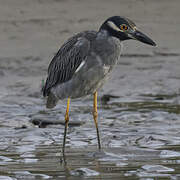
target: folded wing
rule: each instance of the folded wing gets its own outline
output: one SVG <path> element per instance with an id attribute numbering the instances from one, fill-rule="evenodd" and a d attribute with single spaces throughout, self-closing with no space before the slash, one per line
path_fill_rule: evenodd
<path id="1" fill-rule="evenodd" d="M 87 38 L 82 35 L 84 34 L 79 33 L 68 40 L 60 49 L 54 57 L 51 62 L 48 69 L 48 76 L 45 85 L 43 89 L 43 95 L 47 97 L 49 93 L 51 88 L 58 84 L 60 84 L 70 80 L 74 74 L 74 73 L 78 71 L 78 67 L 84 64 L 90 48 L 90 43 Z"/>

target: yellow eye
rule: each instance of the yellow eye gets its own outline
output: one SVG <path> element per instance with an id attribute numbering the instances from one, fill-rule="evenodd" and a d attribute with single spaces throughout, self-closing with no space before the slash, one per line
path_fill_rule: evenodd
<path id="1" fill-rule="evenodd" d="M 128 26 L 125 24 L 121 24 L 120 26 L 120 30 L 124 31 L 128 30 Z"/>

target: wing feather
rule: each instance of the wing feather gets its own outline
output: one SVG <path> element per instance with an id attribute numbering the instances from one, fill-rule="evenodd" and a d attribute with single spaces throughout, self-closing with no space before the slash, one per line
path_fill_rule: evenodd
<path id="1" fill-rule="evenodd" d="M 51 62 L 48 68 L 48 76 L 45 85 L 43 89 L 43 95 L 47 97 L 49 93 L 51 88 L 58 84 L 64 83 L 65 82 L 71 79 L 73 75 L 76 71 L 81 63 L 83 61 L 86 59 L 88 52 L 90 48 L 90 44 L 89 40 L 80 33 L 73 37 L 68 40 L 60 49 L 54 57 Z"/>

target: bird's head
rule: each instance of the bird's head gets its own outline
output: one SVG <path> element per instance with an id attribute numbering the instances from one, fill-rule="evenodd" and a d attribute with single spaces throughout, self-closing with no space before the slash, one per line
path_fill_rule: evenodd
<path id="1" fill-rule="evenodd" d="M 102 25 L 99 30 L 106 30 L 110 35 L 115 37 L 121 40 L 122 41 L 130 39 L 134 39 L 147 44 L 154 46 L 156 46 L 156 43 L 147 36 L 138 30 L 138 29 L 135 24 L 135 23 L 128 19 L 120 16 L 115 16 L 108 18 Z"/>

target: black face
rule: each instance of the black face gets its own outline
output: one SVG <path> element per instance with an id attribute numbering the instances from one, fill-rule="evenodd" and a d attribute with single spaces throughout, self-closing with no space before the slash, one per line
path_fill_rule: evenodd
<path id="1" fill-rule="evenodd" d="M 147 44 L 154 46 L 156 46 L 156 45 L 151 39 L 141 32 L 137 30 L 137 28 L 135 24 L 130 20 L 126 18 L 118 16 L 114 16 L 109 18 L 101 25 L 100 30 L 107 30 L 110 35 L 118 38 L 122 41 L 130 39 L 134 39 Z"/>

